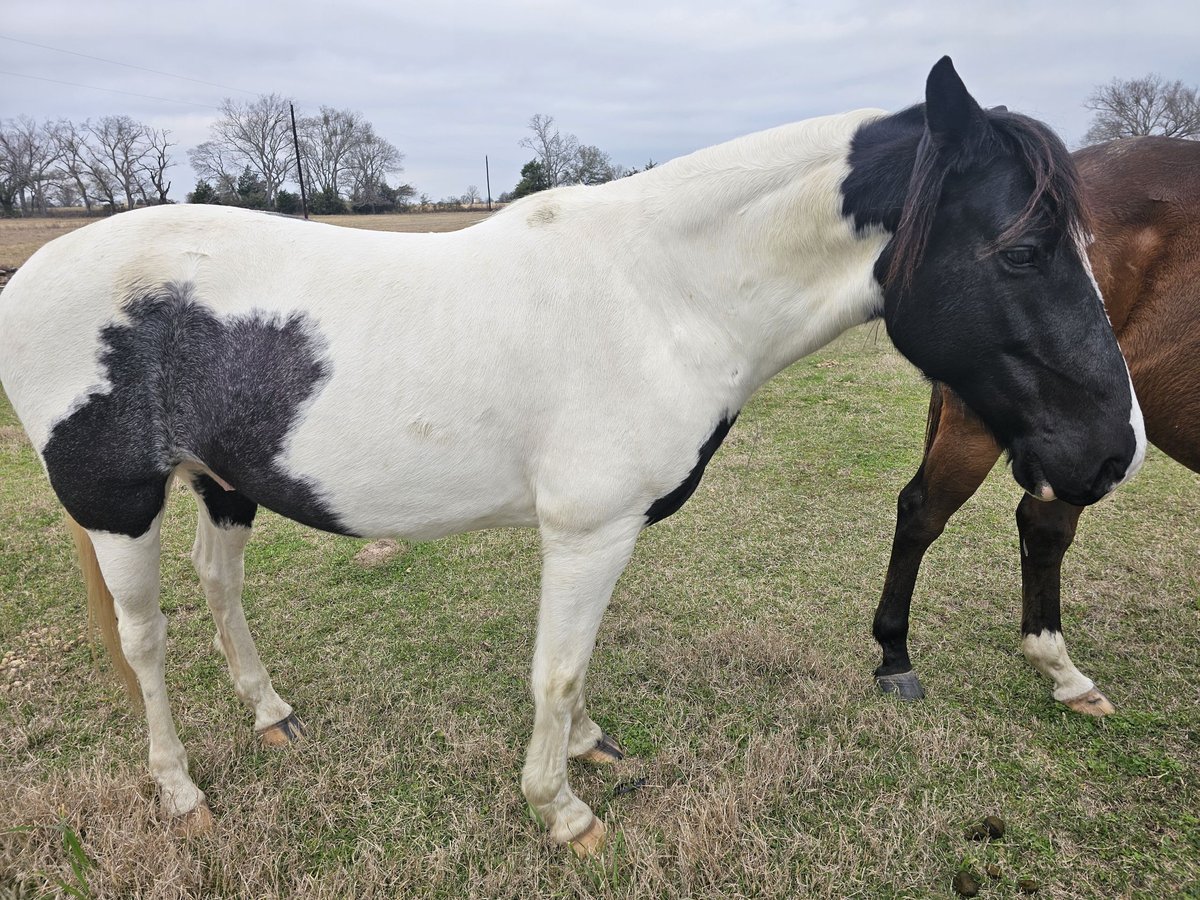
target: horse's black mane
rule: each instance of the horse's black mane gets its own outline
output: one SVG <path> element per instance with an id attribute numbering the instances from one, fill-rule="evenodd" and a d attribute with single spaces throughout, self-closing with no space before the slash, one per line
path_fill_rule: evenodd
<path id="1" fill-rule="evenodd" d="M 1024 209 L 997 240 L 998 246 L 1016 237 L 1042 214 L 1049 216 L 1049 226 L 1066 235 L 1087 233 L 1087 216 L 1081 185 L 1066 147 L 1049 128 L 1037 120 L 1000 108 L 984 111 L 988 127 L 975 130 L 975 137 L 952 147 L 941 147 L 925 129 L 923 103 L 864 126 L 855 138 L 851 156 L 863 183 L 873 179 L 885 200 L 864 217 L 862 207 L 850 210 L 850 192 L 847 196 L 847 212 L 853 212 L 859 228 L 874 221 L 893 232 L 884 284 L 904 287 L 910 283 L 924 253 L 947 176 L 981 167 L 1001 155 L 1012 156 L 1029 173 L 1035 186 Z M 912 157 L 911 168 L 900 161 Z"/>

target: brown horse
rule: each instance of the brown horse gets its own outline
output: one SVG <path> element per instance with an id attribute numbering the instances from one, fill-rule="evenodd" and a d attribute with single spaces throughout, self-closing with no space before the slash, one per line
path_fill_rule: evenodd
<path id="1" fill-rule="evenodd" d="M 1143 410 L 1148 439 L 1181 464 L 1200 472 L 1200 248 L 1200 142 L 1144 136 L 1080 150 L 1073 156 L 1086 186 L 1095 239 L 1088 253 Z M 874 675 L 881 690 L 917 700 L 925 694 L 910 661 L 907 644 L 911 598 L 921 560 L 953 514 L 976 491 L 1002 452 L 984 425 L 948 387 L 933 384 L 922 465 L 899 496 L 897 521 L 888 573 L 872 629 L 884 656 Z M 1099 716 L 1114 712 L 1107 698 L 1070 662 L 1060 629 L 1060 573 L 1062 560 L 1073 539 L 1082 508 L 1057 500 L 1043 502 L 1027 494 L 1017 508 L 1023 585 L 1022 648 L 1030 663 L 1054 682 L 1053 696 L 1075 711 Z"/>

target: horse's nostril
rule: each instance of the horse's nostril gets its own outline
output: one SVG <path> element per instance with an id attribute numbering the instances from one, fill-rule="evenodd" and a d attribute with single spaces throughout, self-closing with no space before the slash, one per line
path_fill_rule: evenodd
<path id="1" fill-rule="evenodd" d="M 1127 470 L 1128 461 L 1121 457 L 1111 457 L 1101 464 L 1093 486 L 1097 493 L 1105 494 L 1121 481 Z"/>

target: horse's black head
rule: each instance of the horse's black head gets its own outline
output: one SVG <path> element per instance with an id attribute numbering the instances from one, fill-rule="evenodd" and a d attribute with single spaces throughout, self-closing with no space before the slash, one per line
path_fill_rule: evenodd
<path id="1" fill-rule="evenodd" d="M 1083 505 L 1100 499 L 1139 466 L 1145 442 L 1140 410 L 1083 250 L 1087 232 L 1079 182 L 1067 151 L 1046 125 L 999 108 L 984 112 L 968 92 L 946 57 L 929 74 L 925 104 L 864 125 L 856 135 L 850 156 L 851 172 L 843 185 L 844 209 L 859 229 L 880 225 L 893 234 L 874 270 L 884 294 L 884 319 L 895 346 L 930 378 L 948 384 L 987 425 L 1012 458 L 1014 477 L 1033 495 Z"/>

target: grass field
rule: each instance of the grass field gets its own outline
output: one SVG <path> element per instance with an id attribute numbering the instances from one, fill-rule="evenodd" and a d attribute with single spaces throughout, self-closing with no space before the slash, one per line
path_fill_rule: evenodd
<path id="1" fill-rule="evenodd" d="M 194 777 L 208 795 L 220 827 L 204 838 L 177 838 L 159 821 L 145 761 L 145 726 L 84 642 L 84 602 L 59 507 L 7 404 L 0 402 L 0 652 L 9 653 L 0 681 L 0 884 L 40 891 L 78 885 L 73 859 L 94 897 L 950 897 L 952 876 L 965 866 L 984 882 L 980 897 L 1019 897 L 1018 880 L 1036 878 L 1043 898 L 1200 896 L 1200 478 L 1154 452 L 1132 484 L 1085 515 L 1064 571 L 1064 626 L 1073 657 L 1119 707 L 1102 722 L 1067 713 L 1018 652 L 1019 566 L 1012 512 L 1021 493 L 1006 472 L 997 470 L 930 553 L 917 592 L 912 650 L 930 699 L 911 706 L 875 694 L 870 623 L 887 560 L 896 494 L 918 465 L 927 390 L 877 328 L 858 329 L 784 372 L 749 403 L 693 499 L 680 513 L 645 532 L 603 624 L 589 680 L 591 713 L 634 757 L 608 769 L 571 764 L 572 786 L 607 822 L 612 840 L 600 860 L 582 864 L 551 843 L 527 813 L 518 782 L 532 715 L 526 680 L 534 630 L 539 556 L 533 531 L 491 531 L 412 546 L 375 569 L 354 564 L 363 542 L 316 533 L 264 512 L 247 556 L 247 613 L 277 687 L 309 725 L 309 740 L 285 753 L 260 750 L 211 643 L 212 625 L 189 560 L 195 509 L 188 494 L 175 493 L 165 530 L 163 603 L 169 617 L 168 682 Z M 992 813 L 1008 823 L 1003 840 L 973 844 L 963 830 Z"/>

